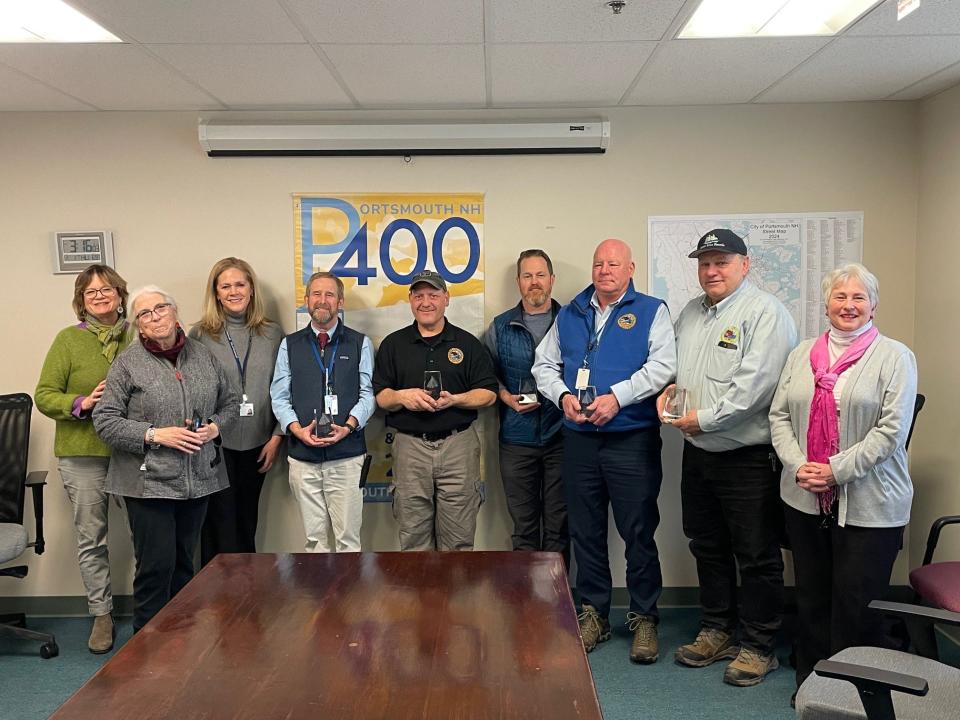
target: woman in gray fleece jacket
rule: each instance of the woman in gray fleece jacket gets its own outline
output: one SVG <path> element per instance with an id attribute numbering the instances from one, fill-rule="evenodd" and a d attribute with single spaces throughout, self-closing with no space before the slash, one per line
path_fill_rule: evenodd
<path id="1" fill-rule="evenodd" d="M 107 377 L 105 389 L 92 417 L 99 437 L 113 450 L 106 480 L 106 491 L 124 497 L 133 537 L 136 565 L 134 581 L 134 632 L 144 626 L 194 575 L 193 559 L 210 494 L 220 491 L 227 483 L 217 467 L 220 460 L 219 437 L 224 424 L 231 422 L 240 398 L 232 391 L 219 363 L 201 343 L 187 338 L 179 324 L 176 304 L 171 296 L 155 286 L 147 286 L 132 295 L 132 314 L 140 337 L 116 358 Z"/>
<path id="2" fill-rule="evenodd" d="M 798 687 L 811 672 L 815 662 L 854 645 L 875 645 L 883 641 L 880 620 L 866 607 L 870 601 L 885 596 L 905 525 L 909 520 L 913 492 L 905 447 L 916 401 L 917 369 L 914 354 L 903 344 L 879 334 L 872 322 L 878 301 L 878 279 L 860 264 L 850 264 L 825 275 L 822 285 L 830 329 L 820 337 L 803 342 L 789 355 L 770 409 L 772 442 L 783 464 L 781 491 L 787 528 L 794 559 L 799 622 L 796 672 Z"/>

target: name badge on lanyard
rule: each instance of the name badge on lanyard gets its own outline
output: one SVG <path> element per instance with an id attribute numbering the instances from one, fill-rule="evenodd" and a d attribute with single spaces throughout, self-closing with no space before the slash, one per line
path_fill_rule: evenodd
<path id="1" fill-rule="evenodd" d="M 330 380 L 330 376 L 335 364 L 337 351 L 339 346 L 339 337 L 333 346 L 330 355 L 330 368 L 326 366 L 315 344 L 311 346 L 318 365 L 324 373 L 324 413 L 335 417 L 339 413 L 338 406 L 338 398 L 332 387 Z"/>
<path id="2" fill-rule="evenodd" d="M 253 339 L 252 334 L 248 337 L 248 344 L 242 364 L 229 331 L 228 332 L 225 328 L 224 332 L 236 363 L 241 382 L 242 396 L 242 400 L 239 406 L 239 417 L 252 417 L 254 414 L 254 406 L 252 402 L 249 402 L 248 397 L 245 392 L 245 381 L 246 371 Z"/>
<path id="3" fill-rule="evenodd" d="M 590 371 L 589 366 L 591 357 L 598 347 L 601 333 L 606 322 L 605 320 L 603 325 L 595 329 L 588 343 L 585 354 L 582 367 L 577 370 L 575 385 L 575 390 L 582 390 L 586 388 L 590 385 Z M 591 306 L 593 323 L 596 324 L 596 312 Z"/>

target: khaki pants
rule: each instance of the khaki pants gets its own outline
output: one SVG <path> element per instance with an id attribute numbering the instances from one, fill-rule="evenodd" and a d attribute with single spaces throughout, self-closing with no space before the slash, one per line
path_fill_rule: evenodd
<path id="1" fill-rule="evenodd" d="M 393 446 L 393 512 L 398 525 L 401 550 L 473 550 L 477 515 L 481 503 L 480 482 L 480 443 L 477 431 L 472 424 L 468 429 L 438 441 L 426 441 L 418 437 L 397 433 Z"/>
<path id="2" fill-rule="evenodd" d="M 289 457 L 289 482 L 292 493 L 298 504 L 306 536 L 305 551 L 310 552 L 357 552 L 361 550 L 360 532 L 362 523 L 363 499 L 359 484 L 364 455 L 319 463 L 301 461 Z M 330 538 L 331 530 L 333 538 L 332 544 Z"/>

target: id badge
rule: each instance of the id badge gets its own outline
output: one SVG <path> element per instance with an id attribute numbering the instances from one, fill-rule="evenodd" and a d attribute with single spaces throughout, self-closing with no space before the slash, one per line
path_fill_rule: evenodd
<path id="1" fill-rule="evenodd" d="M 254 415 L 254 407 L 252 403 L 248 402 L 241 402 L 239 407 L 240 409 L 240 417 L 250 417 Z"/>
<path id="2" fill-rule="evenodd" d="M 334 394 L 329 395 L 325 395 L 324 399 L 325 411 L 328 415 L 334 416 L 338 415 L 338 397 Z"/>
<path id="3" fill-rule="evenodd" d="M 575 389 L 580 390 L 586 388 L 589 384 L 590 371 L 589 368 L 579 368 L 576 377 Z"/>

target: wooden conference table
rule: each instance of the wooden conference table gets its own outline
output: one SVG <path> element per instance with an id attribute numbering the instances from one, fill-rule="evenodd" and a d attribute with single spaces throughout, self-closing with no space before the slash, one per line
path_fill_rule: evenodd
<path id="1" fill-rule="evenodd" d="M 89 680 L 52 717 L 58 720 L 101 718 L 216 718 L 283 719 L 410 718 L 552 718 L 602 718 L 591 674 L 579 637 L 574 608 L 559 554 L 509 552 L 411 553 L 220 555 Z"/>

